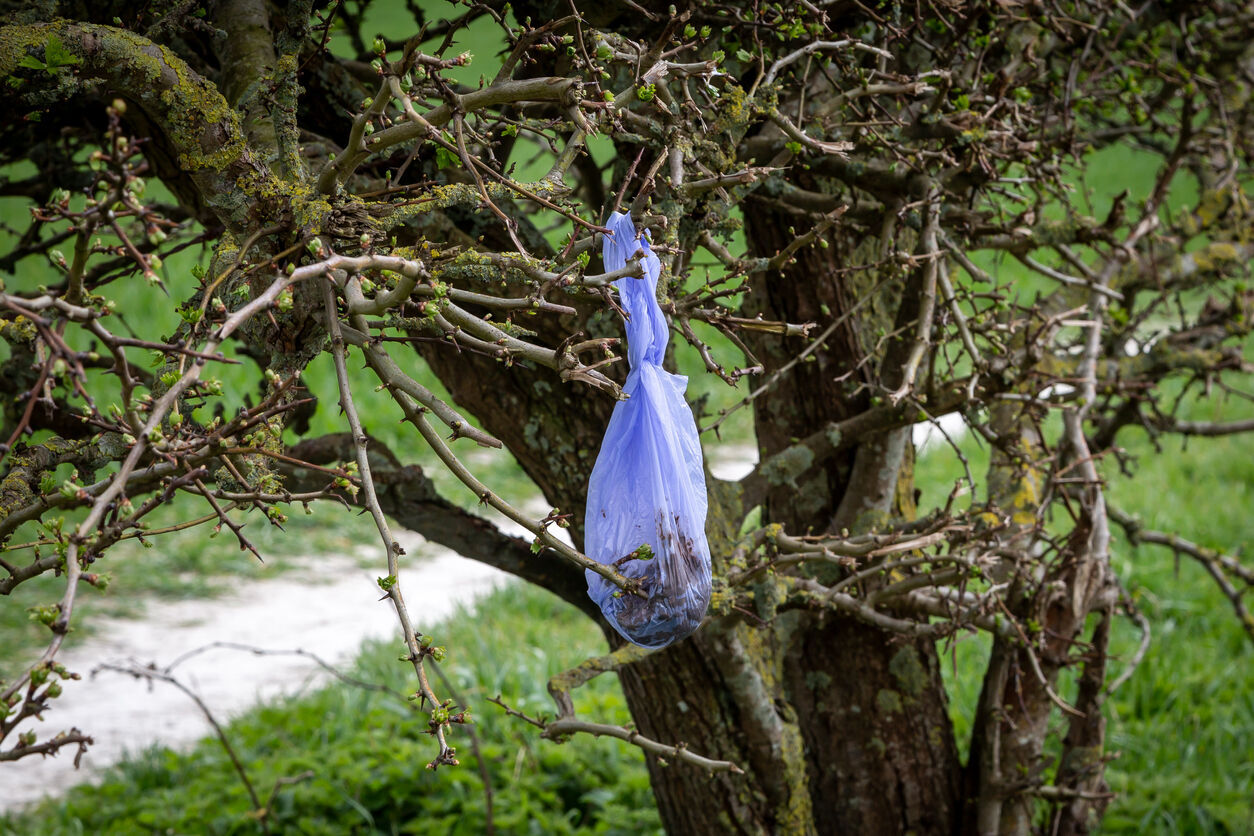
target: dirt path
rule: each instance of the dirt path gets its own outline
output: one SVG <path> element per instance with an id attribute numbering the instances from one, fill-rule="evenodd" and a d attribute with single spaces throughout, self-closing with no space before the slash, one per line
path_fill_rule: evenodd
<path id="1" fill-rule="evenodd" d="M 189 746 L 211 732 L 209 724 L 185 693 L 166 683 L 155 684 L 107 670 L 88 677 L 100 663 L 167 665 L 182 654 L 216 642 L 239 643 L 271 650 L 306 649 L 333 664 L 349 664 L 365 640 L 400 635 L 391 603 L 380 600 L 377 567 L 362 568 L 353 558 L 319 556 L 276 578 L 243 584 L 232 593 L 212 599 L 149 603 L 140 620 L 101 619 L 91 637 L 62 651 L 57 660 L 85 676 L 82 682 L 70 683 L 37 728 L 41 737 L 75 726 L 92 735 L 95 741 L 76 772 L 72 752 L 42 761 L 32 758 L 0 766 L 0 811 L 16 808 L 90 778 L 124 755 L 157 743 L 175 747 Z M 260 701 L 323 683 L 328 677 L 313 660 L 297 656 L 262 656 L 221 647 L 206 652 L 177 667 L 176 675 L 203 699 L 220 723 Z M 506 574 L 407 535 L 401 541 L 409 554 L 424 556 L 402 575 L 408 608 L 418 630 L 431 625 L 505 580 Z"/>

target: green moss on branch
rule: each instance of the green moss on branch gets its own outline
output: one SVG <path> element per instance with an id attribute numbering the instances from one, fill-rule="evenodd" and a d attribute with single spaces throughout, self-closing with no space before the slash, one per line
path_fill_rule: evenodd
<path id="1" fill-rule="evenodd" d="M 274 209 L 259 199 L 238 200 L 233 197 L 241 193 L 256 197 L 273 175 L 248 145 L 238 115 L 215 86 L 195 72 L 171 50 L 134 33 L 112 27 L 59 20 L 47 23 L 0 27 L 0 74 L 23 83 L 6 85 L 4 96 L 26 98 L 30 93 L 46 93 L 42 71 L 20 68 L 21 58 L 38 50 L 56 37 L 78 61 L 63 72 L 55 92 L 64 96 L 83 92 L 89 84 L 103 82 L 111 93 L 138 107 L 159 132 L 180 167 L 190 175 L 205 202 L 228 228 L 238 231 L 254 226 L 257 218 Z"/>

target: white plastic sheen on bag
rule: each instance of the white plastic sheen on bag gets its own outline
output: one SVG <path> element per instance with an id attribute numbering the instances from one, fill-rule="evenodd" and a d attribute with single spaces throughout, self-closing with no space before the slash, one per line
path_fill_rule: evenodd
<path id="1" fill-rule="evenodd" d="M 694 418 L 684 396 L 688 378 L 666 372 L 661 365 L 668 341 L 668 327 L 655 295 L 661 266 L 646 237 L 638 236 L 629 214 L 614 213 L 606 225 L 612 232 L 604 237 L 603 256 L 606 270 L 620 270 L 635 253 L 642 252 L 643 278 L 623 278 L 614 283 L 628 318 L 626 325 L 630 371 L 623 389 L 628 398 L 616 404 L 590 479 L 585 526 L 587 553 L 594 561 L 613 566 L 623 575 L 639 579 L 646 598 L 626 593 L 594 572 L 586 571 L 589 595 L 620 634 L 637 645 L 659 649 L 687 636 L 699 628 L 711 596 L 711 560 L 705 532 L 707 496 L 700 444 Z"/>

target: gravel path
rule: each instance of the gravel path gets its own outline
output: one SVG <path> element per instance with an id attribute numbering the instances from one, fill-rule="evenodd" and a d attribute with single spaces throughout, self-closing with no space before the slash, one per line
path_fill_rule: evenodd
<path id="1" fill-rule="evenodd" d="M 69 682 L 41 724 L 32 721 L 42 737 L 76 726 L 96 740 L 75 771 L 72 750 L 56 757 L 0 764 L 0 810 L 12 810 L 90 778 L 125 754 L 156 744 L 187 748 L 212 731 L 207 721 L 186 694 L 172 686 L 109 671 L 88 676 L 101 663 L 166 666 L 182 654 L 216 642 L 239 643 L 269 650 L 304 649 L 335 665 L 352 662 L 364 640 L 399 636 L 395 613 L 377 586 L 378 567 L 363 568 L 352 558 L 319 556 L 276 578 L 242 584 L 236 591 L 216 598 L 149 603 L 141 620 L 99 619 L 91 637 L 65 648 L 57 660 L 83 675 L 83 682 Z M 203 699 L 220 723 L 256 703 L 323 683 L 329 677 L 313 660 L 298 656 L 259 656 L 239 649 L 215 648 L 182 663 L 174 673 Z M 416 626 L 431 625 L 505 580 L 505 573 L 431 545 L 398 531 L 407 553 L 425 557 L 402 574 L 407 604 Z"/>

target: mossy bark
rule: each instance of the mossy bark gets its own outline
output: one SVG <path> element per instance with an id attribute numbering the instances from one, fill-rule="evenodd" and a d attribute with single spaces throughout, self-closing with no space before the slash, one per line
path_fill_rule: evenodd
<path id="1" fill-rule="evenodd" d="M 237 113 L 214 85 L 196 73 L 172 50 L 122 28 L 60 21 L 0 27 L 0 76 L 10 80 L 0 87 L 0 100 L 16 112 L 24 112 L 32 103 L 76 95 L 93 83 L 103 83 L 107 92 L 128 102 L 128 116 L 152 138 L 158 174 L 205 223 L 245 233 L 280 215 L 284 202 L 267 165 L 248 144 Z M 41 54 L 51 37 L 58 39 L 77 61 L 54 74 L 20 67 L 24 56 Z"/>
<path id="2" fill-rule="evenodd" d="M 959 806 L 959 764 L 935 647 L 930 641 L 905 641 L 850 618 L 806 613 L 790 626 L 782 656 L 782 691 L 801 728 L 817 833 L 953 833 Z M 754 402 L 759 452 L 764 458 L 866 406 L 859 385 L 874 373 L 874 365 L 866 362 L 867 331 L 900 302 L 903 284 L 884 284 L 884 307 L 874 296 L 872 275 L 843 274 L 840 267 L 855 249 L 880 244 L 873 236 L 866 242 L 850 232 L 831 236 L 827 247 L 807 248 L 786 270 L 757 277 L 749 304 L 768 318 L 789 321 L 830 321 L 848 312 L 861 299 L 866 305 L 817 352 L 815 362 L 798 365 L 777 384 L 772 396 Z M 912 512 L 913 499 L 908 438 L 889 437 L 870 438 L 868 447 L 821 463 L 796 479 L 796 485 L 777 484 L 768 491 L 764 518 L 797 532 L 822 532 L 848 524 L 838 513 L 851 489 L 881 492 L 873 511 Z M 792 240 L 792 219 L 762 206 L 747 214 L 747 241 L 755 255 L 770 257 Z M 797 347 L 762 339 L 753 349 L 784 358 Z M 877 475 L 878 488 L 856 477 L 860 470 Z"/>

